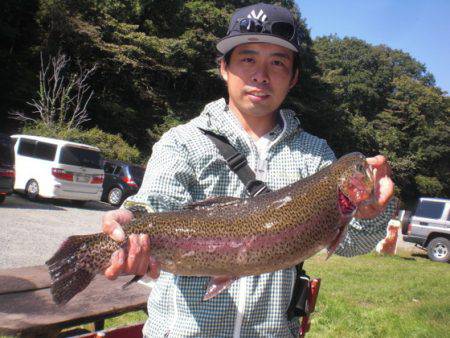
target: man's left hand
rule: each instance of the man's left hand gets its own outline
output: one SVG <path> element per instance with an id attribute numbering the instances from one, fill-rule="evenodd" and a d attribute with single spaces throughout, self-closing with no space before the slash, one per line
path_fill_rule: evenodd
<path id="1" fill-rule="evenodd" d="M 359 207 L 355 215 L 356 218 L 361 218 L 365 219 L 377 217 L 382 212 L 383 212 L 394 193 L 394 184 L 391 178 L 391 170 L 386 158 L 381 155 L 376 155 L 378 156 L 366 158 L 367 163 L 372 166 L 372 170 L 374 181 L 374 192 L 375 198 L 373 203 L 362 205 Z"/>

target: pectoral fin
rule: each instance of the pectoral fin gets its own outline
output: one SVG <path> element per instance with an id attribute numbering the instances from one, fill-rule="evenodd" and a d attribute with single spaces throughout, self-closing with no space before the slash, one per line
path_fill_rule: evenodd
<path id="1" fill-rule="evenodd" d="M 236 280 L 237 280 L 237 277 L 221 276 L 217 277 L 212 277 L 208 285 L 207 290 L 203 298 L 204 301 L 213 298 L 225 290 Z"/>
<path id="2" fill-rule="evenodd" d="M 327 255 L 326 259 L 328 259 L 335 251 L 339 245 L 345 237 L 347 232 L 348 225 L 346 224 L 340 227 L 337 235 L 333 241 L 331 243 L 327 249 Z"/>
<path id="3" fill-rule="evenodd" d="M 137 276 L 135 276 L 129 281 L 123 285 L 122 284 L 122 288 L 123 290 L 127 288 L 132 284 L 140 280 L 143 276 L 135 275 Z"/>

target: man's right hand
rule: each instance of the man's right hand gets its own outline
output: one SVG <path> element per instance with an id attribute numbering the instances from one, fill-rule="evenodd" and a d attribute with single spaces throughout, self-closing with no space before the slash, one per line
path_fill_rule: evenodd
<path id="1" fill-rule="evenodd" d="M 144 275 L 148 272 L 151 278 L 155 279 L 159 277 L 159 266 L 157 262 L 150 258 L 150 243 L 148 235 L 144 234 L 131 234 L 128 238 L 128 254 L 122 249 L 115 251 L 111 257 L 111 265 L 105 270 L 104 275 L 109 279 L 114 280 L 120 275 Z M 102 218 L 102 224 L 103 232 L 116 241 L 121 242 L 125 239 L 125 235 L 122 226 L 126 224 L 132 220 L 133 215 L 129 210 L 123 209 L 120 209 L 106 212 Z"/>

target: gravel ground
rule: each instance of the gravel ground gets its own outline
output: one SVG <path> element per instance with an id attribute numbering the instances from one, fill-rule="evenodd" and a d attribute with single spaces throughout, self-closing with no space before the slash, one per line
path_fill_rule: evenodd
<path id="1" fill-rule="evenodd" d="M 41 265 L 52 256 L 64 239 L 71 235 L 101 232 L 101 217 L 105 211 L 115 209 L 105 203 L 95 202 L 88 202 L 82 207 L 75 207 L 68 202 L 58 201 L 47 201 L 32 202 L 19 195 L 15 194 L 7 197 L 4 203 L 0 205 L 0 268 L 8 268 Z M 398 248 L 404 250 L 416 250 L 413 245 L 402 241 L 400 234 Z"/>
<path id="2" fill-rule="evenodd" d="M 4 203 L 0 205 L 0 268 L 8 268 L 40 265 L 50 258 L 65 238 L 71 235 L 92 233 L 101 231 L 101 218 L 104 212 L 113 208 L 106 203 L 96 202 L 89 202 L 81 207 L 76 207 L 65 201 L 47 201 L 32 202 L 19 195 L 14 194 L 7 197 Z"/>

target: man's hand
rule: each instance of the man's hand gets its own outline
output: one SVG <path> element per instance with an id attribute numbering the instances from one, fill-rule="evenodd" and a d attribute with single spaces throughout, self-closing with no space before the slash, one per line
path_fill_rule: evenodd
<path id="1" fill-rule="evenodd" d="M 149 272 L 150 277 L 154 279 L 159 278 L 159 267 L 156 261 L 150 258 L 150 243 L 148 235 L 144 234 L 131 234 L 128 238 L 128 254 L 122 249 L 115 251 L 111 258 L 111 265 L 106 269 L 104 273 L 107 278 L 112 280 L 117 278 L 120 275 L 143 275 Z M 125 235 L 121 227 L 131 221 L 133 215 L 129 210 L 121 209 L 110 211 L 105 213 L 102 219 L 103 232 L 110 236 L 115 241 L 121 242 L 125 239 Z"/>
<path id="2" fill-rule="evenodd" d="M 367 158 L 367 163 L 371 165 L 373 169 L 375 202 L 374 200 L 373 203 L 360 206 L 355 215 L 356 218 L 373 218 L 377 216 L 382 212 L 383 212 L 394 193 L 394 184 L 391 178 L 391 170 L 386 158 L 380 154 L 374 157 Z"/>

